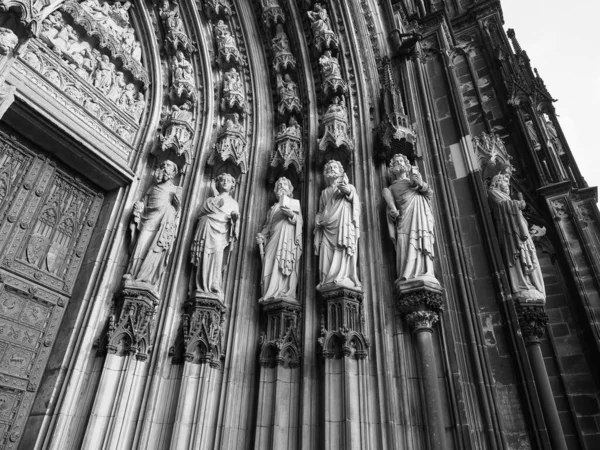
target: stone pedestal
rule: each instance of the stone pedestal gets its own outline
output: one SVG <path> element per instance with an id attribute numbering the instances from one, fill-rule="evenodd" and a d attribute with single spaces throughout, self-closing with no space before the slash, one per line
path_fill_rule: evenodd
<path id="1" fill-rule="evenodd" d="M 433 340 L 433 327 L 439 320 L 439 314 L 442 309 L 443 297 L 443 290 L 435 278 L 429 277 L 396 282 L 397 296 L 397 307 L 404 316 L 413 331 L 416 340 L 420 366 L 420 374 L 423 387 L 424 401 L 427 413 L 427 426 L 430 449 L 446 449 L 441 397 L 439 389 L 437 368 Z"/>
<path id="2" fill-rule="evenodd" d="M 133 283 L 126 281 L 122 289 L 115 297 L 115 301 L 109 323 L 107 352 L 118 356 L 133 355 L 139 360 L 146 360 L 152 347 L 152 331 L 156 307 L 158 303 L 158 296 L 152 287 L 139 283 Z"/>

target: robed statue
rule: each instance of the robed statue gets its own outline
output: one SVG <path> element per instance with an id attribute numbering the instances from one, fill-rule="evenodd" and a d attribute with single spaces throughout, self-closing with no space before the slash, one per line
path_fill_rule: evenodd
<path id="1" fill-rule="evenodd" d="M 191 282 L 192 293 L 223 299 L 222 273 L 224 265 L 228 258 L 230 244 L 237 239 L 239 231 L 239 205 L 231 196 L 236 184 L 235 179 L 230 174 L 224 173 L 216 178 L 213 196 L 209 197 L 200 208 L 198 215 L 198 222 L 190 251 L 193 274 Z"/>
<path id="2" fill-rule="evenodd" d="M 274 190 L 278 200 L 270 209 L 267 214 L 267 219 L 261 232 L 257 234 L 256 239 L 260 249 L 262 264 L 262 296 L 259 302 L 267 301 L 271 299 L 283 299 L 297 301 L 296 290 L 298 282 L 299 262 L 302 251 L 302 231 L 303 221 L 300 209 L 300 202 L 292 198 L 293 186 L 288 178 L 282 177 L 276 181 Z"/>
<path id="3" fill-rule="evenodd" d="M 322 289 L 332 285 L 337 285 L 354 288 L 360 288 L 357 265 L 358 259 L 358 241 L 360 234 L 360 202 L 355 187 L 350 184 L 341 163 L 332 159 L 325 165 L 324 174 L 328 187 L 321 192 L 319 207 L 315 222 L 316 224 L 314 245 L 319 261 L 320 282 L 317 288 Z"/>
<path id="4" fill-rule="evenodd" d="M 488 190 L 488 196 L 495 221 L 504 261 L 508 266 L 509 278 L 513 295 L 520 300 L 529 301 L 545 301 L 545 289 L 543 277 L 536 253 L 535 247 L 530 234 L 528 224 L 522 213 L 526 206 L 520 193 L 518 199 L 512 199 L 510 195 L 510 172 L 506 170 L 494 176 Z"/>
<path id="5" fill-rule="evenodd" d="M 431 207 L 432 190 L 423 180 L 416 167 L 412 168 L 407 157 L 402 154 L 396 154 L 392 159 L 390 165 L 391 185 L 383 190 L 383 196 L 387 206 L 387 217 L 389 234 L 394 244 L 396 255 L 397 283 L 401 284 L 406 281 L 417 280 L 439 284 L 434 273 L 434 220 Z"/>
<path id="6" fill-rule="evenodd" d="M 180 200 L 177 187 L 172 181 L 178 172 L 178 167 L 173 161 L 165 160 L 155 172 L 155 184 L 149 188 L 143 200 L 136 202 L 133 208 L 133 220 L 131 225 L 132 239 L 132 251 L 128 269 L 123 279 L 128 283 L 144 283 L 156 288 L 167 263 L 177 233 L 180 205 Z"/>

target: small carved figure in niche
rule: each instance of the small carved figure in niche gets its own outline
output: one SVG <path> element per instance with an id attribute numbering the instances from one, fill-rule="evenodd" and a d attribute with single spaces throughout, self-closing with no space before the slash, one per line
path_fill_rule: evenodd
<path id="1" fill-rule="evenodd" d="M 186 101 L 183 105 L 180 106 L 174 105 L 172 109 L 173 110 L 172 115 L 172 119 L 183 122 L 191 123 L 193 118 L 193 114 L 192 112 L 193 106 L 190 101 Z"/>
<path id="2" fill-rule="evenodd" d="M 239 122 L 239 114 L 237 113 L 232 113 L 234 114 L 227 115 L 225 119 L 223 127 L 225 131 L 232 131 L 239 132 L 243 130 L 242 126 Z"/>
<path id="3" fill-rule="evenodd" d="M 179 171 L 174 162 L 167 160 L 160 165 L 155 174 L 156 183 L 149 188 L 143 201 L 135 202 L 133 210 L 133 222 L 131 226 L 133 249 L 128 269 L 124 279 L 129 282 L 138 282 L 148 284 L 156 288 L 167 263 L 177 231 L 180 202 L 177 188 L 172 181 Z"/>
<path id="4" fill-rule="evenodd" d="M 299 262 L 302 251 L 302 228 L 303 222 L 300 207 L 300 202 L 292 198 L 293 192 L 293 185 L 287 178 L 281 177 L 276 181 L 274 190 L 278 200 L 268 211 L 266 221 L 261 232 L 257 234 L 256 240 L 259 245 L 263 268 L 262 273 L 262 297 L 259 302 L 266 301 L 270 299 L 287 299 L 296 302 L 296 290 L 298 282 Z"/>
<path id="5" fill-rule="evenodd" d="M 347 87 L 346 83 L 342 77 L 339 62 L 337 58 L 332 56 L 331 52 L 327 49 L 319 59 L 319 63 L 321 68 L 321 72 L 324 79 L 322 84 L 324 91 L 328 94 L 332 92 L 346 93 Z"/>
<path id="6" fill-rule="evenodd" d="M 171 10 L 170 1 L 165 0 L 160 10 L 161 17 L 167 30 L 167 42 L 172 52 L 176 51 L 179 46 L 180 46 L 189 51 L 192 50 L 192 45 L 184 29 L 184 25 L 179 12 L 179 6 L 175 3 L 173 10 Z"/>
<path id="7" fill-rule="evenodd" d="M 231 196 L 236 184 L 235 179 L 229 174 L 225 173 L 218 176 L 215 182 L 215 189 L 212 197 L 208 198 L 199 210 L 197 227 L 190 251 L 192 263 L 194 267 L 192 279 L 192 292 L 217 298 L 222 300 L 223 296 L 222 273 L 224 266 L 227 262 L 225 254 L 232 250 L 227 248 L 237 239 L 239 231 L 239 205 Z"/>
<path id="8" fill-rule="evenodd" d="M 332 100 L 332 102 L 329 106 L 326 112 L 327 115 L 331 114 L 342 115 L 346 116 L 347 112 L 345 101 L 345 96 L 336 96 Z"/>
<path id="9" fill-rule="evenodd" d="M 294 70 L 296 66 L 296 61 L 291 52 L 289 39 L 283 29 L 283 24 L 277 24 L 275 37 L 272 40 L 272 47 L 274 55 L 273 66 L 276 72 L 280 72 L 286 69 Z"/>
<path id="10" fill-rule="evenodd" d="M 411 166 L 407 157 L 401 154 L 396 154 L 392 159 L 390 165 L 390 173 L 392 180 L 389 187 L 383 189 L 383 197 L 387 205 L 388 230 L 395 246 L 396 256 L 397 283 L 416 279 L 433 283 L 439 284 L 434 272 L 434 220 L 431 205 L 432 191 L 424 181 L 415 166 L 411 173 Z"/>
<path id="11" fill-rule="evenodd" d="M 564 154 L 564 150 L 560 141 L 555 127 L 553 123 L 548 114 L 544 113 L 542 117 L 543 117 L 543 122 L 551 145 L 555 148 L 556 152 L 560 155 Z"/>
<path id="12" fill-rule="evenodd" d="M 124 74 L 122 72 L 118 72 L 115 74 L 115 78 L 111 88 L 107 96 L 107 98 L 117 103 L 121 97 L 121 96 L 124 91 L 125 87 L 127 84 L 124 78 Z"/>
<path id="13" fill-rule="evenodd" d="M 278 73 L 277 78 L 277 89 L 279 94 L 282 101 L 288 100 L 298 100 L 298 91 L 296 83 L 294 82 L 289 74 L 282 75 Z"/>
<path id="14" fill-rule="evenodd" d="M 321 193 L 318 212 L 315 221 L 316 226 L 315 231 L 314 249 L 319 258 L 320 282 L 316 289 L 321 289 L 330 284 L 355 288 L 362 286 L 359 280 L 357 267 L 358 257 L 358 241 L 360 234 L 360 202 L 354 186 L 349 183 L 341 163 L 332 159 L 325 165 L 324 175 L 328 185 Z"/>
<path id="15" fill-rule="evenodd" d="M 285 114 L 287 112 L 295 112 L 299 113 L 301 110 L 301 106 L 296 83 L 294 82 L 289 74 L 282 75 L 277 73 L 277 89 L 280 99 L 278 110 L 281 115 Z"/>
<path id="16" fill-rule="evenodd" d="M 111 88 L 114 75 L 114 64 L 111 63 L 107 55 L 102 55 L 98 61 L 97 69 L 94 76 L 94 86 L 100 90 L 104 94 L 108 94 Z"/>
<path id="17" fill-rule="evenodd" d="M 231 60 L 237 63 L 243 63 L 243 59 L 237 47 L 236 41 L 229 28 L 223 20 L 219 20 L 213 29 L 217 45 L 219 56 L 222 62 L 228 63 Z"/>
<path id="18" fill-rule="evenodd" d="M 178 82 L 185 81 L 193 81 L 193 68 L 191 63 L 186 60 L 185 56 L 182 51 L 177 51 L 172 61 L 172 67 L 174 71 L 174 81 Z"/>
<path id="19" fill-rule="evenodd" d="M 276 57 L 280 54 L 284 53 L 285 54 L 291 54 L 289 39 L 284 30 L 282 24 L 277 24 L 276 29 L 276 33 L 272 41 L 272 47 Z"/>
<path id="20" fill-rule="evenodd" d="M 332 56 L 331 51 L 327 50 L 319 59 L 319 63 L 321 68 L 322 75 L 327 79 L 332 78 L 341 79 L 342 77 L 339 62 L 337 58 Z"/>
<path id="21" fill-rule="evenodd" d="M 535 150 L 539 150 L 541 147 L 538 136 L 533 123 L 529 115 L 525 115 L 525 122 L 528 134 L 529 137 Z"/>
<path id="22" fill-rule="evenodd" d="M 536 253 L 535 247 L 530 234 L 528 224 L 522 213 L 526 205 L 520 192 L 517 200 L 512 199 L 510 195 L 510 168 L 494 176 L 488 190 L 488 195 L 496 225 L 500 245 L 505 263 L 508 265 L 509 278 L 513 295 L 519 300 L 528 301 L 545 301 L 545 289 L 543 277 Z"/>
<path id="23" fill-rule="evenodd" d="M 333 32 L 330 20 L 328 16 L 327 10 L 322 7 L 321 3 L 316 2 L 314 6 L 313 11 L 308 11 L 307 14 L 311 22 L 312 29 L 316 39 L 322 37 L 326 34 Z"/>
<path id="24" fill-rule="evenodd" d="M 224 73 L 223 88 L 223 94 L 222 109 L 231 108 L 237 106 L 244 110 L 245 106 L 245 100 L 242 82 L 240 75 L 236 69 L 232 68 L 231 70 Z"/>

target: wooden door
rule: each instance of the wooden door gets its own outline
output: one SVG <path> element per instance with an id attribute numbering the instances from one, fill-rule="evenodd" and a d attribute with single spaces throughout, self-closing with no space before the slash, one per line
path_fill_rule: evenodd
<path id="1" fill-rule="evenodd" d="M 27 147 L 19 138 L 0 131 L 0 449 L 13 449 L 17 447 L 56 336 L 101 207 L 103 198 L 98 188 L 70 174 L 51 158 Z"/>

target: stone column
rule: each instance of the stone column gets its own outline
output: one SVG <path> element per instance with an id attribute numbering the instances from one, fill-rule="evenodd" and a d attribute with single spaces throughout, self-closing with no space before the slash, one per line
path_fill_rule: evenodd
<path id="1" fill-rule="evenodd" d="M 366 372 L 365 360 L 368 355 L 369 342 L 364 333 L 363 292 L 358 288 L 336 287 L 328 286 L 320 290 L 324 305 L 320 343 L 324 366 L 324 382 L 323 391 L 325 395 L 324 402 L 325 439 L 324 448 L 331 449 L 358 450 L 364 448 L 361 432 L 361 417 L 365 414 L 366 402 L 361 384 L 364 380 L 361 375 Z"/>
<path id="2" fill-rule="evenodd" d="M 540 340 L 544 336 L 546 326 L 548 322 L 548 316 L 544 309 L 543 303 L 537 304 L 533 304 L 519 303 L 516 307 L 521 333 L 526 345 L 529 360 L 535 381 L 549 437 L 553 450 L 566 450 L 567 447 L 558 412 L 554 399 L 552 390 L 546 370 L 540 346 Z"/>
<path id="3" fill-rule="evenodd" d="M 222 338 L 226 307 L 218 297 L 203 293 L 197 292 L 184 305 L 185 313 L 183 317 L 184 356 L 185 360 L 181 387 L 178 400 L 175 421 L 170 448 L 185 450 L 189 448 L 209 448 L 212 444 L 206 439 L 212 439 L 216 412 L 214 410 L 219 392 L 215 382 L 218 377 L 223 355 Z"/>
<path id="4" fill-rule="evenodd" d="M 430 449 L 445 449 L 445 431 L 443 419 L 442 405 L 438 379 L 438 373 L 433 341 L 433 326 L 438 322 L 443 300 L 443 289 L 437 284 L 419 280 L 399 284 L 398 289 L 397 306 L 412 329 L 415 336 L 420 366 L 420 376 L 423 384 L 424 402 L 427 414 L 426 420 Z"/>
<path id="5" fill-rule="evenodd" d="M 139 399 L 142 394 L 144 377 L 148 368 L 145 362 L 151 349 L 153 332 L 152 328 L 156 307 L 159 301 L 156 292 L 152 289 L 136 286 L 128 286 L 126 282 L 122 289 L 116 295 L 113 313 L 110 319 L 106 345 L 107 355 L 100 381 L 100 387 L 94 403 L 84 439 L 83 447 L 89 449 L 112 448 L 118 444 L 124 447 L 133 442 L 132 423 L 136 422 L 139 409 Z"/>

